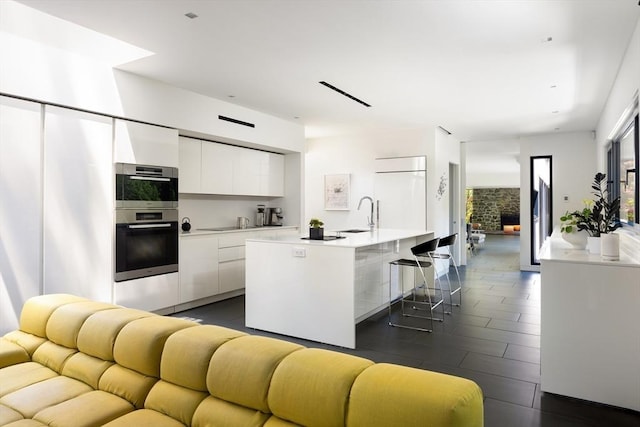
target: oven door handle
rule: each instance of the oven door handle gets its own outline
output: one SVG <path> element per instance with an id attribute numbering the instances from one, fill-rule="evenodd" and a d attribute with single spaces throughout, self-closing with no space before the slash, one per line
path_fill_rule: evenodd
<path id="1" fill-rule="evenodd" d="M 155 177 L 139 176 L 130 176 L 129 178 L 132 180 L 152 181 L 156 181 L 169 182 L 170 178 Z"/>
<path id="2" fill-rule="evenodd" d="M 160 224 L 140 224 L 136 225 L 136 224 L 132 225 L 128 225 L 128 228 L 133 229 L 140 229 L 161 228 L 167 228 L 171 227 L 172 224 L 168 223 L 164 223 Z"/>

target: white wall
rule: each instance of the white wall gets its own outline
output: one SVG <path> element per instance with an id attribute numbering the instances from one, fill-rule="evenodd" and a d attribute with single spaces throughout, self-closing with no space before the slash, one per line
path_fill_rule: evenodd
<path id="1" fill-rule="evenodd" d="M 304 148 L 304 128 L 300 124 L 285 120 L 129 73 L 113 69 L 109 66 L 84 57 L 5 33 L 0 32 L 0 52 L 3 62 L 0 72 L 0 92 L 44 102 L 83 109 L 103 114 L 117 116 L 177 128 L 184 134 L 213 138 L 223 142 L 231 142 L 250 147 L 265 148 L 280 152 L 302 152 Z M 255 129 L 218 120 L 219 114 L 255 124 Z"/>
<path id="2" fill-rule="evenodd" d="M 382 157 L 427 155 L 427 229 L 435 231 L 436 236 L 444 236 L 449 234 L 449 200 L 450 190 L 449 163 L 460 165 L 460 144 L 457 139 L 434 126 L 428 129 L 412 129 L 390 132 L 367 133 L 320 138 L 308 140 L 305 162 L 305 212 L 302 222 L 303 230 L 310 218 L 319 217 L 324 221 L 326 230 L 336 230 L 348 228 L 362 228 L 367 227 L 368 205 L 358 212 L 357 205 L 361 197 L 374 194 L 375 159 Z M 335 211 L 325 210 L 323 197 L 324 183 L 324 176 L 328 174 L 345 174 L 351 174 L 351 184 L 350 207 L 349 211 Z M 437 190 L 442 177 L 447 187 L 442 197 L 437 197 Z M 458 177 L 460 187 L 458 191 L 464 193 L 464 181 Z M 459 174 L 465 169 L 459 167 Z M 458 220 L 459 227 L 464 221 Z M 462 237 L 465 232 L 458 231 Z"/>
<path id="3" fill-rule="evenodd" d="M 522 137 L 521 142 L 521 171 L 520 178 L 521 184 L 520 191 L 521 211 L 520 264 L 522 270 L 538 271 L 540 267 L 531 265 L 531 228 L 530 224 L 531 208 L 530 157 L 535 156 L 552 156 L 552 220 L 555 227 L 560 223 L 560 217 L 566 210 L 571 211 L 583 208 L 583 199 L 591 199 L 591 184 L 597 171 L 596 144 L 593 132 L 575 132 L 573 133 L 558 133 L 529 137 Z M 568 196 L 568 202 L 563 201 L 564 195 Z"/>
<path id="4" fill-rule="evenodd" d="M 429 131 L 420 129 L 391 132 L 367 133 L 328 137 L 308 140 L 305 158 L 305 212 L 301 222 L 304 228 L 312 216 L 323 219 L 327 230 L 367 227 L 368 205 L 364 206 L 362 210 L 357 210 L 358 201 L 364 196 L 374 196 L 374 186 L 375 159 L 381 157 L 424 155 L 429 138 Z M 351 174 L 350 210 L 345 211 L 324 210 L 324 176 L 330 174 Z"/>
<path id="5" fill-rule="evenodd" d="M 596 130 L 596 137 L 598 144 L 597 154 L 598 156 L 598 166 L 601 171 L 606 172 L 606 154 L 607 146 L 610 141 L 611 133 L 617 130 L 616 127 L 626 109 L 632 102 L 635 93 L 636 97 L 640 89 L 640 21 L 639 19 L 631 39 L 623 60 L 620 66 L 619 71 L 597 125 Z"/>

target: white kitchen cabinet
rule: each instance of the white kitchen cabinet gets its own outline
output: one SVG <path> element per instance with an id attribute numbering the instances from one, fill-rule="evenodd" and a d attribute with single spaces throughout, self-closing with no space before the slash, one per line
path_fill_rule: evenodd
<path id="1" fill-rule="evenodd" d="M 227 145 L 207 142 L 202 142 L 201 173 L 201 187 L 202 193 L 228 195 L 234 194 L 233 189 L 233 159 L 238 156 L 236 153 L 239 148 Z"/>
<path id="2" fill-rule="evenodd" d="M 202 146 L 202 142 L 199 140 L 181 137 L 179 140 L 179 177 L 178 184 L 180 193 L 192 193 L 196 194 L 202 192 L 201 179 Z"/>
<path id="3" fill-rule="evenodd" d="M 218 253 L 219 261 L 219 285 L 220 293 L 241 289 L 245 287 L 245 239 L 254 237 L 256 233 L 248 232 L 240 232 L 222 235 L 219 240 L 219 249 Z"/>
<path id="4" fill-rule="evenodd" d="M 112 152 L 112 118 L 55 107 L 47 107 L 45 111 L 44 132 L 44 186 L 43 190 L 44 234 L 43 243 L 44 293 L 69 293 L 100 301 L 111 302 L 113 277 L 114 187 Z"/>
<path id="5" fill-rule="evenodd" d="M 0 253 L 0 335 L 16 329 L 21 309 L 27 299 L 40 294 L 41 263 L 42 207 L 41 122 L 41 108 L 40 104 L 0 96 L 0 245 L 3 249 Z"/>
<path id="6" fill-rule="evenodd" d="M 250 149 L 212 142 L 181 138 L 180 143 L 180 192 L 185 193 L 250 196 L 259 196 L 280 197 L 284 196 L 284 156 L 279 154 Z"/>
<path id="7" fill-rule="evenodd" d="M 265 195 L 272 196 L 284 197 L 285 165 L 284 159 L 285 159 L 284 155 L 273 153 L 267 153 L 267 163 L 263 167 L 263 174 L 266 178 L 262 182 L 268 186 L 262 190 Z"/>
<path id="8" fill-rule="evenodd" d="M 194 235 L 190 236 L 181 236 L 180 241 L 179 263 L 180 283 L 180 303 L 184 303 L 211 296 L 219 293 L 218 266 L 218 239 L 213 235 Z"/>
<path id="9" fill-rule="evenodd" d="M 115 161 L 119 162 L 139 164 L 161 166 L 178 167 L 179 152 L 178 143 L 178 130 L 169 128 L 124 120 L 115 119 Z"/>

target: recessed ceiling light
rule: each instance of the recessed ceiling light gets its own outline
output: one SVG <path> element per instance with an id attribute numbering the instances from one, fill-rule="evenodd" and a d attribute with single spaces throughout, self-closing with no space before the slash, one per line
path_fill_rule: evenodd
<path id="1" fill-rule="evenodd" d="M 553 114 L 555 114 L 559 113 L 559 110 L 556 110 L 552 111 Z"/>
<path id="2" fill-rule="evenodd" d="M 198 15 L 192 12 L 189 12 L 185 14 L 185 16 L 191 19 L 194 19 L 198 17 Z"/>
<path id="3" fill-rule="evenodd" d="M 553 41 L 553 39 L 550 35 L 549 37 L 547 37 L 541 40 L 541 43 L 548 43 Z"/>
<path id="4" fill-rule="evenodd" d="M 229 97 L 227 98 L 235 98 L 236 96 L 231 94 L 227 96 Z"/>
<path id="5" fill-rule="evenodd" d="M 300 119 L 300 117 L 298 116 L 294 116 L 294 119 Z"/>
<path id="6" fill-rule="evenodd" d="M 558 127 L 557 127 L 553 130 L 558 131 L 561 129 Z"/>
<path id="7" fill-rule="evenodd" d="M 551 85 L 550 88 L 555 89 L 553 88 L 557 88 L 557 85 Z"/>

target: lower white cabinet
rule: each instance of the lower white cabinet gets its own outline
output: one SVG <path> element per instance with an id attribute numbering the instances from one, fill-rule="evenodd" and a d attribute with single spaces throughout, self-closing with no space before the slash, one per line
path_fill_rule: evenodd
<path id="1" fill-rule="evenodd" d="M 193 235 L 191 236 L 182 236 L 180 240 L 179 255 L 179 267 L 180 285 L 179 302 L 184 303 L 219 294 L 218 258 L 218 239 L 213 235 Z"/>
<path id="2" fill-rule="evenodd" d="M 221 293 L 241 289 L 245 287 L 245 240 L 256 235 L 252 232 L 235 233 L 227 234 L 219 239 L 219 249 L 218 253 L 219 261 L 219 284 Z"/>

